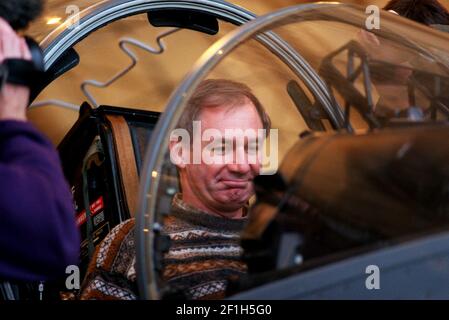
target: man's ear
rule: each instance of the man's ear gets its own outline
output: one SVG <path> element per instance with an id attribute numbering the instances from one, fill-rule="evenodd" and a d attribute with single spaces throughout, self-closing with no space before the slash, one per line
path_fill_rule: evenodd
<path id="1" fill-rule="evenodd" d="M 170 135 L 169 149 L 170 153 L 170 159 L 172 163 L 176 165 L 179 169 L 183 169 L 186 165 L 190 163 L 190 135 L 188 131 L 182 128 L 174 129 Z"/>
<path id="2" fill-rule="evenodd" d="M 189 156 L 188 149 L 187 151 L 185 147 L 183 147 L 183 142 L 181 141 L 173 141 L 171 140 L 169 144 L 170 158 L 171 162 L 179 168 L 177 169 L 181 169 L 185 168 L 185 167 L 188 162 Z"/>

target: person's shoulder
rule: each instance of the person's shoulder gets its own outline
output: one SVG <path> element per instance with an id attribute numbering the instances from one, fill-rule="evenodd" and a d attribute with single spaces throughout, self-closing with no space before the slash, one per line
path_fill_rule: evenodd
<path id="1" fill-rule="evenodd" d="M 97 247 L 92 260 L 90 264 L 81 289 L 79 298 L 82 300 L 101 299 L 135 300 L 138 295 L 135 266 L 136 260 L 134 235 L 135 219 L 129 219 L 114 227 L 111 231 Z"/>
<path id="2" fill-rule="evenodd" d="M 121 223 L 112 229 L 111 231 L 100 244 L 95 255 L 95 268 L 109 272 L 126 273 L 131 267 L 132 269 L 135 262 L 135 219 L 133 218 Z"/>

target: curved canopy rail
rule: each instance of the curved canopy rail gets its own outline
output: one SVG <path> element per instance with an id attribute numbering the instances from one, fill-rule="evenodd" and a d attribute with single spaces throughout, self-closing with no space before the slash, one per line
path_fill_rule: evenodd
<path id="1" fill-rule="evenodd" d="M 255 15 L 245 9 L 223 1 L 197 0 L 180 1 L 136 0 L 131 1 L 123 0 L 106 0 L 89 7 L 72 16 L 42 40 L 40 44 L 44 53 L 45 70 L 48 70 L 45 82 L 32 94 L 33 100 L 46 85 L 78 64 L 78 57 L 73 48 L 76 44 L 91 33 L 114 21 L 137 14 L 161 10 L 188 10 L 209 15 L 221 20 L 229 22 L 235 25 L 240 25 L 253 19 Z M 333 126 L 338 128 L 343 126 L 342 114 L 333 105 L 325 84 L 305 60 L 284 41 L 274 34 L 269 32 L 259 37 L 259 41 L 286 63 L 298 76 L 314 94 L 327 111 L 330 116 Z M 88 100 L 95 101 L 91 95 L 87 93 Z M 60 106 L 74 108 L 63 103 Z M 121 77 L 127 70 L 119 73 Z M 82 90 L 86 93 L 84 84 Z"/>

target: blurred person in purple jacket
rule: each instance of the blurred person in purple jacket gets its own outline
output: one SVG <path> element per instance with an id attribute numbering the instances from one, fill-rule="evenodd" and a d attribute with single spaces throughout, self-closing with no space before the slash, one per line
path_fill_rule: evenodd
<path id="1" fill-rule="evenodd" d="M 79 233 L 76 227 L 73 202 L 69 187 L 64 177 L 57 152 L 51 143 L 27 121 L 26 112 L 29 96 L 29 87 L 5 83 L 0 93 L 0 280 L 20 280 L 24 281 L 47 280 L 63 275 L 68 265 L 77 264 L 79 253 Z M 9 10 L 13 10 L 17 13 L 20 7 L 24 10 L 18 13 L 15 26 L 7 16 L 8 22 L 0 17 L 0 64 L 6 59 L 13 58 L 30 60 L 30 53 L 24 39 L 17 35 L 12 26 L 16 29 L 20 28 L 28 16 L 40 11 L 42 5 L 40 0 L 19 1 L 15 0 L 0 0 L 0 16 Z"/>

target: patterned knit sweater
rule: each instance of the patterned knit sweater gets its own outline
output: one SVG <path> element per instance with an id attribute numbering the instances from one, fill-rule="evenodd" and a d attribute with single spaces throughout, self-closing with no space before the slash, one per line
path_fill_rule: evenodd
<path id="1" fill-rule="evenodd" d="M 170 239 L 170 249 L 164 254 L 163 263 L 162 279 L 169 287 L 183 293 L 187 299 L 219 299 L 224 298 L 228 279 L 238 277 L 246 273 L 246 266 L 241 260 L 241 248 L 239 244 L 239 235 L 244 226 L 246 219 L 235 220 L 217 217 L 201 211 L 183 202 L 178 194 L 173 200 L 172 213 L 164 220 L 163 234 L 168 235 Z M 115 299 L 130 300 L 137 299 L 138 295 L 135 266 L 136 262 L 135 239 L 135 219 L 130 219 L 115 227 L 99 245 L 89 266 L 81 291 L 80 299 Z"/>

